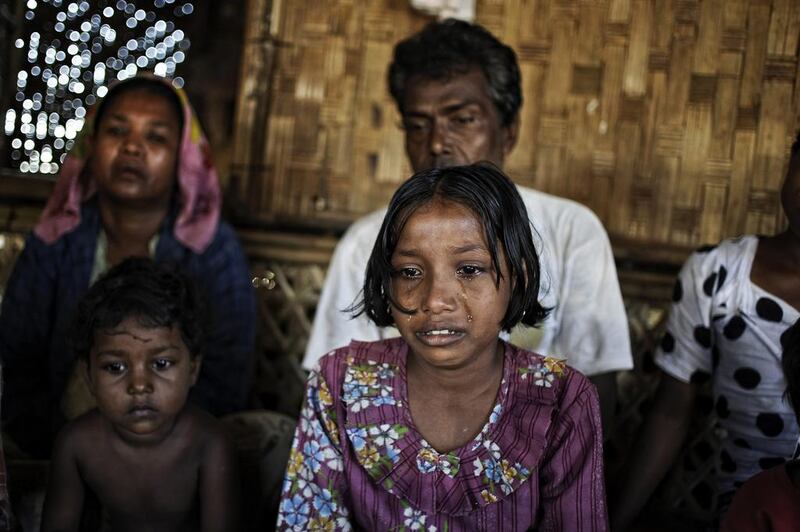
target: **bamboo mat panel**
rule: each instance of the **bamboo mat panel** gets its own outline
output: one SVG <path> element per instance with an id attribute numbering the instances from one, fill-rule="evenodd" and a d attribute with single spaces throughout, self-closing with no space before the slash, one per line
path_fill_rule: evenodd
<path id="1" fill-rule="evenodd" d="M 800 38 L 800 2 L 787 0 L 477 0 L 477 20 L 517 51 L 523 78 L 524 101 L 519 141 L 505 165 L 517 183 L 582 202 L 596 212 L 612 236 L 640 244 L 691 247 L 741 233 L 773 233 L 786 225 L 778 198 L 800 110 L 798 46 Z M 410 174 L 397 112 L 386 88 L 386 71 L 394 44 L 429 21 L 400 0 L 333 0 L 323 3 L 306 0 L 251 0 L 239 102 L 236 164 L 232 170 L 239 193 L 255 218 L 316 221 L 322 226 L 333 221 L 347 222 L 385 204 L 397 185 Z"/>

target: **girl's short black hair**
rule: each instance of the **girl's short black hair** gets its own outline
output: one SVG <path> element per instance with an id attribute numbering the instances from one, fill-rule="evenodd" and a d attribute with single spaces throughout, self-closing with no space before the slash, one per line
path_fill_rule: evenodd
<path id="1" fill-rule="evenodd" d="M 786 390 L 791 404 L 797 418 L 800 419 L 800 322 L 799 319 L 781 335 L 780 340 L 783 352 L 781 360 L 784 377 L 787 385 Z"/>
<path id="2" fill-rule="evenodd" d="M 79 303 L 71 337 L 71 345 L 77 355 L 88 359 L 98 331 L 112 329 L 128 318 L 135 318 L 143 327 L 152 328 L 177 326 L 192 358 L 204 353 L 208 318 L 206 307 L 193 282 L 185 275 L 176 271 L 176 267 L 157 263 L 149 258 L 129 258 L 111 269 L 93 285 Z"/>
<path id="3" fill-rule="evenodd" d="M 511 289 L 511 298 L 505 315 L 500 325 L 502 329 L 509 330 L 520 322 L 533 327 L 546 317 L 548 310 L 539 304 L 540 267 L 532 236 L 531 227 L 526 208 L 515 186 L 502 171 L 490 163 L 478 163 L 472 165 L 430 169 L 419 172 L 405 182 L 394 194 L 368 262 L 362 297 L 350 310 L 356 316 L 364 313 L 380 327 L 394 324 L 389 305 L 404 311 L 394 298 L 391 287 L 392 271 L 391 259 L 401 233 L 410 216 L 421 207 L 437 200 L 451 201 L 467 208 L 481 221 L 485 238 L 497 276 L 496 285 L 500 284 L 499 243 L 504 251 Z"/>
<path id="4" fill-rule="evenodd" d="M 168 83 L 155 78 L 144 76 L 127 79 L 111 86 L 105 96 L 99 103 L 94 116 L 94 127 L 96 132 L 105 114 L 121 96 L 136 92 L 143 92 L 153 96 L 162 98 L 169 102 L 175 111 L 178 122 L 178 131 L 180 136 L 183 130 L 183 107 L 176 91 L 166 84 Z"/>

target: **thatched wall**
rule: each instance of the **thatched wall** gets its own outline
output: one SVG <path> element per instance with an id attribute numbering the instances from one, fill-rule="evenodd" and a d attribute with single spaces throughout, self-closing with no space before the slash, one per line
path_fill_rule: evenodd
<path id="1" fill-rule="evenodd" d="M 477 20 L 517 50 L 523 74 L 524 96 L 521 138 L 506 167 L 517 182 L 586 203 L 600 216 L 614 239 L 637 245 L 693 246 L 744 232 L 772 233 L 783 224 L 778 195 L 793 134 L 798 124 L 798 40 L 800 36 L 800 2 L 787 0 L 477 0 Z M 255 216 L 323 226 L 344 223 L 386 202 L 397 183 L 409 175 L 397 113 L 386 91 L 385 73 L 394 42 L 423 26 L 428 19 L 412 11 L 404 0 L 273 0 L 251 0 L 243 62 L 236 163 L 233 169 L 241 196 Z"/>

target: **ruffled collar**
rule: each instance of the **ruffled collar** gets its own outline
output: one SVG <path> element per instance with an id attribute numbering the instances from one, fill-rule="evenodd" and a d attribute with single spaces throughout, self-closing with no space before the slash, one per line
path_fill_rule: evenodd
<path id="1" fill-rule="evenodd" d="M 457 450 L 440 454 L 424 440 L 415 427 L 408 407 L 405 365 L 408 345 L 400 338 L 374 343 L 352 342 L 343 384 L 343 400 L 345 404 L 345 429 L 357 460 L 375 482 L 402 500 L 429 514 L 441 513 L 455 516 L 468 513 L 506 498 L 523 485 L 538 469 L 547 445 L 547 437 L 565 369 L 563 362 L 537 355 L 505 343 L 503 377 L 495 405 L 486 424 L 474 439 Z"/>

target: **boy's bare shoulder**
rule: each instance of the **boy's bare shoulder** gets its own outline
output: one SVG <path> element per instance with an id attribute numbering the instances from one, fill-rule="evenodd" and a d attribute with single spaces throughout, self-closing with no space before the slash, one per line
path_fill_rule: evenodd
<path id="1" fill-rule="evenodd" d="M 56 449 L 70 452 L 77 455 L 84 451 L 93 451 L 97 449 L 99 444 L 105 437 L 110 428 L 104 418 L 96 408 L 68 422 L 60 431 L 55 444 Z"/>
<path id="2" fill-rule="evenodd" d="M 59 439 L 63 439 L 67 441 L 79 441 L 88 438 L 94 438 L 108 430 L 108 426 L 104 418 L 96 408 L 72 420 L 66 424 L 59 434 Z"/>

